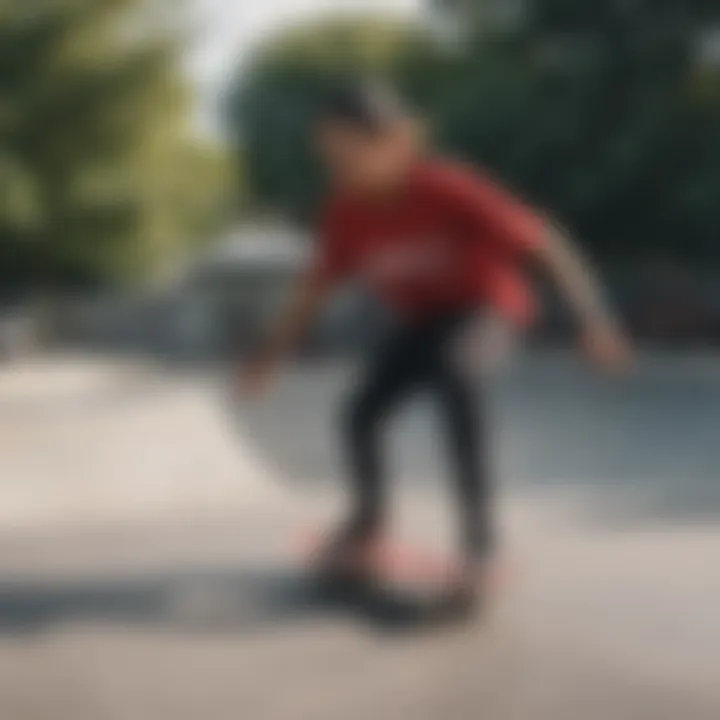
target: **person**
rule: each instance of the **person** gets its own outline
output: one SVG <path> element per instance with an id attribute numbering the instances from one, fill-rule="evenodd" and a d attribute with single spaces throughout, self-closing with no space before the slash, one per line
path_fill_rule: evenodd
<path id="1" fill-rule="evenodd" d="M 525 277 L 525 265 L 534 261 L 548 272 L 580 324 L 583 348 L 591 360 L 610 369 L 621 369 L 630 359 L 629 344 L 603 301 L 593 275 L 565 233 L 480 172 L 435 155 L 425 145 L 421 126 L 390 88 L 371 82 L 358 82 L 332 90 L 322 104 L 315 124 L 317 147 L 334 189 L 322 215 L 318 253 L 258 354 L 242 366 L 241 380 L 246 393 L 260 393 L 336 287 L 349 279 L 362 281 L 389 309 L 394 319 L 387 336 L 374 351 L 362 378 L 346 405 L 342 427 L 354 489 L 352 513 L 329 544 L 328 555 L 338 567 L 372 557 L 386 530 L 385 478 L 380 446 L 390 414 L 415 391 L 426 388 L 434 394 L 446 429 L 458 498 L 463 587 L 476 590 L 491 573 L 496 548 L 487 420 L 475 395 L 476 385 L 456 350 L 477 315 L 493 311 L 523 326 L 531 322 L 535 304 Z"/>

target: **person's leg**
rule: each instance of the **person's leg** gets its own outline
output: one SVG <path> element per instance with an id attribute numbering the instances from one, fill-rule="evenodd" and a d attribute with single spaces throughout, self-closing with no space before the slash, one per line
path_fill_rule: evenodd
<path id="1" fill-rule="evenodd" d="M 457 487 L 460 519 L 460 540 L 465 559 L 472 562 L 484 560 L 492 552 L 494 539 L 493 522 L 493 493 L 491 465 L 486 423 L 479 392 L 473 382 L 447 364 L 441 367 L 437 377 L 437 393 L 446 431 L 450 458 Z"/>
<path id="2" fill-rule="evenodd" d="M 472 328 L 472 314 L 460 314 L 448 317 L 437 329 L 432 360 L 431 382 L 434 388 L 442 416 L 453 474 L 456 482 L 460 517 L 460 542 L 465 558 L 471 562 L 482 561 L 491 553 L 494 540 L 493 515 L 493 490 L 490 445 L 481 389 L 457 350 L 464 332 Z"/>
<path id="3" fill-rule="evenodd" d="M 405 328 L 397 331 L 383 345 L 345 407 L 342 427 L 353 487 L 353 510 L 349 527 L 349 533 L 361 538 L 371 536 L 380 531 L 385 520 L 386 507 L 384 466 L 381 447 L 387 422 L 398 405 L 421 380 L 423 373 L 423 354 L 420 350 L 421 340 L 419 333 L 412 329 Z"/>

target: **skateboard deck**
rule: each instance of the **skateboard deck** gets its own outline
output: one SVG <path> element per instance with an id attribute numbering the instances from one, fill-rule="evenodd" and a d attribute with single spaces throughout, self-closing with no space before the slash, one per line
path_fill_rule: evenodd
<path id="1" fill-rule="evenodd" d="M 318 599 L 327 604 L 349 608 L 364 612 L 377 620 L 397 625 L 415 625 L 467 620 L 475 615 L 481 604 L 478 598 L 461 591 L 461 569 L 458 563 L 437 553 L 400 543 L 386 542 L 376 546 L 366 564 L 360 563 L 355 567 L 346 567 L 341 570 L 324 567 L 319 562 L 327 537 L 319 533 L 306 533 L 300 545 L 305 575 Z"/>
<path id="2" fill-rule="evenodd" d="M 365 559 L 357 559 L 358 566 L 366 564 L 376 577 L 403 582 L 417 582 L 427 584 L 432 583 L 450 585 L 461 581 L 462 569 L 458 561 L 437 552 L 403 543 L 388 540 L 377 544 Z M 311 567 L 318 563 L 328 540 L 327 534 L 315 532 L 303 534 L 296 546 L 299 550 L 301 560 Z"/>
<path id="3" fill-rule="evenodd" d="M 375 581 L 361 581 L 350 579 L 324 576 L 315 574 L 310 576 L 316 596 L 327 604 L 357 611 L 386 626 L 409 627 L 457 622 L 468 620 L 475 616 L 479 606 L 477 599 L 437 585 L 432 592 L 425 588 L 421 590 L 412 587 L 393 585 Z"/>

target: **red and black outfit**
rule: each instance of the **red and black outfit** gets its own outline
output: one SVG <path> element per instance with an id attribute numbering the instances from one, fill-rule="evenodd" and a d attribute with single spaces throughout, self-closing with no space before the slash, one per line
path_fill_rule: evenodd
<path id="1" fill-rule="evenodd" d="M 341 194 L 330 201 L 323 223 L 317 270 L 333 280 L 358 278 L 392 309 L 399 320 L 370 362 L 365 377 L 350 400 L 344 428 L 357 495 L 356 528 L 365 532 L 382 524 L 385 505 L 383 495 L 384 481 L 379 442 L 385 421 L 402 400 L 418 389 L 430 389 L 437 399 L 446 426 L 462 513 L 462 540 L 465 551 L 475 556 L 486 552 L 492 544 L 491 487 L 484 419 L 471 380 L 461 371 L 452 351 L 454 344 L 476 312 L 490 306 L 520 324 L 531 321 L 535 305 L 522 271 L 523 259 L 543 242 L 543 220 L 486 178 L 451 162 L 430 159 L 417 163 L 394 193 L 375 197 Z"/>

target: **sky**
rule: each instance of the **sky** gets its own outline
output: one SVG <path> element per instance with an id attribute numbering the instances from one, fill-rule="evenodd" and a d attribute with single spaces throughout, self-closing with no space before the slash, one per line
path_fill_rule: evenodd
<path id="1" fill-rule="evenodd" d="M 418 12 L 423 0 L 192 0 L 194 39 L 188 58 L 189 72 L 199 90 L 198 121 L 202 132 L 216 133 L 218 128 L 217 115 L 218 103 L 228 79 L 251 53 L 254 46 L 270 35 L 290 25 L 327 14 L 351 13 L 361 11 L 410 16 Z"/>

